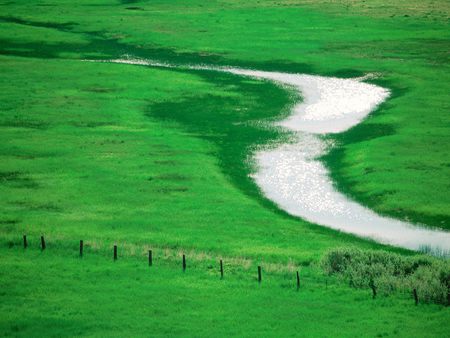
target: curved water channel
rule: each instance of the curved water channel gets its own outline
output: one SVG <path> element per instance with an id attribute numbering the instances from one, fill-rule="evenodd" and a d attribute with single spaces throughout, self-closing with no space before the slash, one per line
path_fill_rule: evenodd
<path id="1" fill-rule="evenodd" d="M 290 116 L 276 124 L 294 133 L 291 142 L 256 151 L 254 155 L 257 165 L 256 172 L 252 176 L 264 195 L 290 214 L 323 226 L 373 240 L 382 243 L 419 251 L 425 251 L 445 256 L 450 255 L 450 232 L 442 230 L 426 228 L 379 215 L 367 208 L 351 200 L 336 190 L 326 168 L 318 158 L 327 153 L 331 146 L 321 135 L 344 132 L 359 123 L 381 103 L 389 97 L 389 91 L 381 87 L 363 82 L 364 78 L 344 79 L 311 75 L 249 70 L 234 68 L 215 68 L 207 66 L 184 66 L 179 68 L 204 69 L 222 71 L 238 75 L 268 80 L 295 88 L 303 98 L 303 101 L 295 105 Z M 174 68 L 178 66 L 137 59 L 115 59 L 108 62 Z"/>

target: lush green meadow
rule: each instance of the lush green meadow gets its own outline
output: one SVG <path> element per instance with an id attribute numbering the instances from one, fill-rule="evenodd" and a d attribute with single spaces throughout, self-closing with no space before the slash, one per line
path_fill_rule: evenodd
<path id="1" fill-rule="evenodd" d="M 421 305 L 415 308 L 411 295 L 406 293 L 372 300 L 370 289 L 350 290 L 347 285 L 332 278 L 327 281 L 314 272 L 302 271 L 301 289 L 296 291 L 294 275 L 286 273 L 266 273 L 263 269 L 263 281 L 259 286 L 256 280 L 256 270 L 237 269 L 231 270 L 226 264 L 224 280 L 220 280 L 217 268 L 217 261 L 207 260 L 202 263 L 187 261 L 188 268 L 183 274 L 180 263 L 156 260 L 151 268 L 146 265 L 145 257 L 121 259 L 114 263 L 111 257 L 86 254 L 82 261 L 73 253 L 53 248 L 44 253 L 34 250 L 1 249 L 3 269 L 8 269 L 9 273 L 0 275 L 0 282 L 4 287 L 2 293 L 2 316 L 0 320 L 0 330 L 7 335 L 68 337 L 66 336 L 151 336 L 164 337 L 169 336 L 186 337 L 223 336 L 256 337 L 266 336 L 341 337 L 384 337 L 445 336 L 448 331 L 445 320 L 449 310 L 439 305 Z"/>
<path id="2" fill-rule="evenodd" d="M 305 72 L 329 75 L 354 76 L 372 72 L 380 75 L 376 82 L 391 89 L 393 98 L 368 120 L 339 138 L 343 146 L 328 157 L 327 161 L 340 189 L 379 212 L 433 226 L 448 228 L 449 210 L 448 178 L 449 170 L 448 129 L 449 87 L 448 24 L 450 9 L 447 1 L 397 1 L 393 5 L 381 0 L 361 2 L 348 0 L 330 2 L 322 1 L 209 1 L 207 5 L 202 1 L 87 1 L 51 3 L 42 1 L 5 2 L 2 6 L 0 52 L 5 55 L 28 56 L 48 58 L 108 58 L 126 54 L 179 63 L 199 63 L 235 65 L 265 69 Z"/>
<path id="3" fill-rule="evenodd" d="M 449 154 L 449 7 L 446 1 L 401 1 L 390 7 L 379 0 L 322 2 L 310 1 L 77 1 L 0 1 L 0 294 L 0 334 L 27 336 L 309 336 L 446 336 L 450 313 L 447 306 L 424 304 L 414 307 L 410 291 L 372 300 L 370 290 L 353 290 L 343 281 L 325 276 L 316 264 L 326 251 L 340 246 L 411 253 L 328 230 L 289 216 L 262 197 L 250 178 L 249 154 L 254 147 L 289 136 L 266 127 L 266 123 L 284 116 L 298 96 L 273 84 L 210 71 L 169 69 L 82 61 L 115 58 L 128 55 L 181 64 L 203 63 L 354 77 L 370 72 L 379 74 L 374 82 L 392 89 L 392 98 L 368 119 L 343 135 L 332 136 L 340 146 L 324 159 L 341 190 L 379 212 L 432 226 L 450 228 Z M 221 256 L 226 263 L 226 279 L 218 280 L 217 261 Z M 258 263 L 264 268 L 264 281 L 259 287 L 254 277 Z M 155 251 L 155 266 L 148 268 L 145 255 L 149 247 Z M 38 251 L 40 234 L 45 234 L 49 246 L 43 254 Z M 76 257 L 80 238 L 87 244 L 83 261 Z M 119 245 L 120 260 L 113 264 L 110 250 L 115 243 Z M 302 288 L 296 293 L 293 276 L 301 268 Z M 188 257 L 188 270 L 182 274 L 179 258 L 184 251 Z M 21 247 L 21 236 L 26 233 L 31 243 L 26 252 Z"/>

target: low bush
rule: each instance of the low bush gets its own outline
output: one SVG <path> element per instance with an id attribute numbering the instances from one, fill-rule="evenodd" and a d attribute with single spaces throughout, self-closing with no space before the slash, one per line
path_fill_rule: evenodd
<path id="1" fill-rule="evenodd" d="M 351 286 L 356 288 L 375 287 L 377 293 L 388 295 L 396 291 L 416 289 L 420 302 L 450 305 L 450 260 L 421 255 L 407 257 L 384 251 L 373 251 L 348 248 L 330 250 L 322 259 L 321 265 L 327 275 L 337 275 L 348 281 Z"/>

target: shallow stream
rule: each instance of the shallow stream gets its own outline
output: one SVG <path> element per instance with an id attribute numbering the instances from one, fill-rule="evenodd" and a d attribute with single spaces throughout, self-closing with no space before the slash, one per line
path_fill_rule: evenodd
<path id="1" fill-rule="evenodd" d="M 365 78 L 344 79 L 311 75 L 247 70 L 235 68 L 216 68 L 205 66 L 190 66 L 185 68 L 190 68 L 223 71 L 242 76 L 246 76 L 273 81 L 279 84 L 295 88 L 303 98 L 303 101 L 295 105 L 290 116 L 275 124 L 292 132 L 294 136 L 291 142 L 256 151 L 254 155 L 257 167 L 252 177 L 265 196 L 291 215 L 297 216 L 313 223 L 383 243 L 419 251 L 427 251 L 436 254 L 449 256 L 450 251 L 450 232 L 415 225 L 380 215 L 350 199 L 336 190 L 327 170 L 319 158 L 328 152 L 332 145 L 321 136 L 328 134 L 344 132 L 359 123 L 379 105 L 389 97 L 389 91 L 384 88 L 363 82 Z M 107 62 L 166 67 L 172 68 L 176 66 L 142 60 L 120 59 Z"/>

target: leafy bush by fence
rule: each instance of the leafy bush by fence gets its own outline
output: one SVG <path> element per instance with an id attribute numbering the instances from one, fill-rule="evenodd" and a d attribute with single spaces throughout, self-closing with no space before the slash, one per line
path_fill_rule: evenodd
<path id="1" fill-rule="evenodd" d="M 416 290 L 419 302 L 450 305 L 450 261 L 422 255 L 406 257 L 393 253 L 381 251 L 373 251 L 348 248 L 330 250 L 322 259 L 321 265 L 327 274 L 340 276 L 347 280 L 352 287 L 359 288 L 371 287 L 375 297 L 377 293 L 388 295 L 396 291 L 407 290 Z"/>

